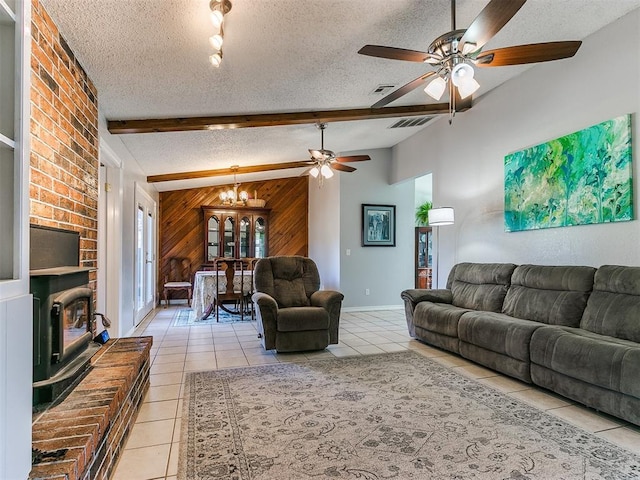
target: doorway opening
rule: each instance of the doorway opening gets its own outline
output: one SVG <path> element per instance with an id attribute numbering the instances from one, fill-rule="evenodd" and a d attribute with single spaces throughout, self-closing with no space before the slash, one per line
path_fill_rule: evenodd
<path id="1" fill-rule="evenodd" d="M 433 256 L 432 228 L 428 226 L 428 223 L 423 215 L 418 215 L 418 212 L 422 213 L 432 205 L 432 174 L 429 174 L 416 178 L 414 184 L 414 207 L 416 214 L 415 239 L 415 288 L 424 289 L 428 289 L 432 288 Z"/>

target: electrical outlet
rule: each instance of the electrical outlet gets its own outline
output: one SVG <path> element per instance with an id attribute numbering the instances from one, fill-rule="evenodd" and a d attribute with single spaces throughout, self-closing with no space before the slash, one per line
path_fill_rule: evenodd
<path id="1" fill-rule="evenodd" d="M 351 254 L 351 249 L 346 249 L 346 256 L 350 256 Z"/>
<path id="2" fill-rule="evenodd" d="M 365 289 L 365 295 L 368 295 L 366 296 L 370 295 L 370 289 L 366 288 L 368 289 Z"/>

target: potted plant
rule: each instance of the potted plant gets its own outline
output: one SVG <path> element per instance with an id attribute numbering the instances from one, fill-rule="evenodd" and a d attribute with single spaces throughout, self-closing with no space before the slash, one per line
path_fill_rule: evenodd
<path id="1" fill-rule="evenodd" d="M 426 200 L 424 203 L 417 207 L 415 216 L 416 220 L 417 226 L 428 226 L 429 222 L 429 212 L 432 207 L 432 202 Z"/>

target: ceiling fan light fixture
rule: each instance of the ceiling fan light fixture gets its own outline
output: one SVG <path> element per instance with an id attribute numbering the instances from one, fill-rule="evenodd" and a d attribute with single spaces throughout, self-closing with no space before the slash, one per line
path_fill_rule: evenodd
<path id="1" fill-rule="evenodd" d="M 474 78 L 469 78 L 463 83 L 457 87 L 461 98 L 464 99 L 472 94 L 478 90 L 480 86 L 478 82 Z"/>
<path id="2" fill-rule="evenodd" d="M 462 62 L 454 66 L 451 72 L 451 79 L 453 83 L 456 87 L 459 87 L 473 79 L 475 73 L 473 67 L 466 63 Z"/>
<path id="3" fill-rule="evenodd" d="M 326 164 L 325 164 L 321 166 L 320 171 L 320 172 L 324 178 L 328 179 L 332 177 L 333 177 L 334 174 L 331 168 Z"/>
<path id="4" fill-rule="evenodd" d="M 438 76 L 433 80 L 425 87 L 424 91 L 432 98 L 437 101 L 441 99 L 444 92 L 446 88 L 446 81 L 440 76 Z"/>
<path id="5" fill-rule="evenodd" d="M 312 177 L 317 178 L 320 172 L 320 171 L 316 165 L 309 170 L 309 173 Z"/>

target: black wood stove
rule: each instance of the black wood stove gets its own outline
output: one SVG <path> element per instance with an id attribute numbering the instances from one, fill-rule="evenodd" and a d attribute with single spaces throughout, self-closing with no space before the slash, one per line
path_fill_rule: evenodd
<path id="1" fill-rule="evenodd" d="M 79 266 L 79 233 L 70 231 L 32 225 L 30 229 L 30 289 L 33 296 L 33 406 L 52 402 L 84 375 L 90 366 L 90 359 L 101 346 L 94 342 L 95 326 L 93 307 L 93 292 L 89 285 L 89 273 L 91 269 Z"/>

